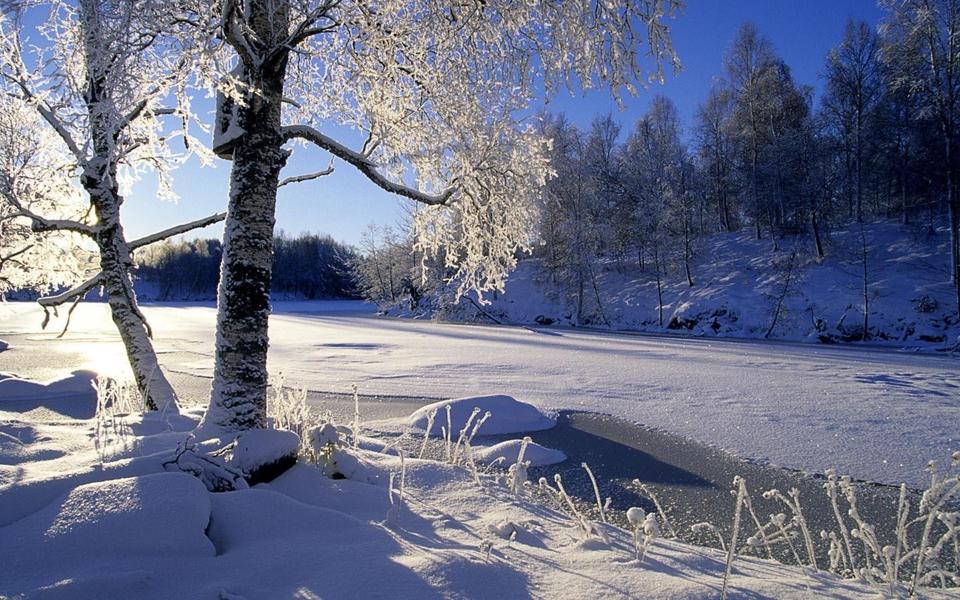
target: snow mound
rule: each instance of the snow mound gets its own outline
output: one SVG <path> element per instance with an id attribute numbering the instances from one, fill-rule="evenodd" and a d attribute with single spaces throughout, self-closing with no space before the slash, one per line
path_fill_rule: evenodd
<path id="1" fill-rule="evenodd" d="M 131 557 L 214 556 L 214 547 L 204 533 L 210 519 L 211 505 L 208 493 L 198 479 L 185 473 L 163 473 L 94 483 L 78 486 L 42 510 L 0 530 L 0 555 L 10 560 L 28 562 L 32 569 L 38 569 L 37 560 L 53 565 L 95 559 L 122 559 Z"/>
<path id="2" fill-rule="evenodd" d="M 479 430 L 478 435 L 492 435 L 516 433 L 549 429 L 555 426 L 556 422 L 533 405 L 519 401 L 508 395 L 487 395 L 461 398 L 447 401 L 442 401 L 427 405 L 417 410 L 408 417 L 407 423 L 414 428 L 426 431 L 428 422 L 428 415 L 436 409 L 436 417 L 430 432 L 432 436 L 442 436 L 441 427 L 447 427 L 446 407 L 451 406 L 451 425 L 452 435 L 455 439 L 460 430 L 464 428 L 475 408 L 479 408 L 480 412 L 475 420 L 481 418 L 485 412 L 491 412 L 490 416 Z"/>
<path id="3" fill-rule="evenodd" d="M 252 483 L 271 480 L 295 464 L 300 446 L 300 438 L 296 433 L 284 430 L 268 429 L 254 429 L 243 432 L 237 439 L 237 444 L 233 452 L 232 463 L 244 473 Z"/>
<path id="4" fill-rule="evenodd" d="M 489 447 L 474 448 L 474 461 L 489 464 L 499 460 L 502 465 L 508 465 L 516 463 L 522 443 L 522 440 L 508 440 Z M 529 442 L 524 453 L 524 462 L 529 461 L 532 467 L 544 466 L 556 464 L 566 461 L 567 457 L 562 451 L 540 445 L 534 442 Z"/>
<path id="5" fill-rule="evenodd" d="M 0 378 L 0 410 L 23 412 L 43 407 L 66 416 L 82 419 L 94 417 L 97 402 L 96 393 L 93 383 L 98 374 L 88 370 L 76 370 L 68 377 L 50 382 L 44 383 L 14 377 Z"/>

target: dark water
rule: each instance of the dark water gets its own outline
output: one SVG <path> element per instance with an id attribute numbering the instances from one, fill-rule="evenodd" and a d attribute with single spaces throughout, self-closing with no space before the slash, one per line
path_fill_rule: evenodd
<path id="1" fill-rule="evenodd" d="M 568 492 L 579 499 L 594 519 L 599 517 L 592 485 L 581 463 L 587 463 L 595 475 L 603 498 L 611 497 L 609 519 L 623 526 L 627 525 L 625 511 L 634 505 L 651 512 L 657 510 L 652 502 L 632 481 L 637 478 L 655 494 L 681 540 L 702 545 L 719 546 L 715 535 L 695 534 L 689 526 L 704 521 L 714 523 L 729 544 L 734 510 L 733 479 L 738 475 L 745 479 L 756 515 L 765 524 L 771 514 L 785 513 L 789 519 L 791 513 L 783 504 L 761 497 L 764 491 L 775 488 L 786 494 L 792 488 L 799 490 L 801 507 L 816 546 L 820 566 L 826 565 L 828 544 L 819 539 L 820 530 L 837 531 L 837 523 L 832 506 L 823 486 L 827 478 L 740 460 L 720 450 L 617 418 L 594 413 L 563 412 L 554 429 L 529 434 L 532 439 L 542 445 L 563 450 L 569 458 L 565 463 L 529 470 L 533 482 L 544 476 L 552 485 L 554 473 L 559 473 Z M 899 488 L 863 482 L 854 482 L 860 515 L 876 527 L 881 544 L 893 543 Z M 773 545 L 774 557 L 785 562 L 796 562 L 788 545 Z M 746 510 L 740 536 L 741 543 L 757 529 Z M 793 542 L 798 553 L 806 562 L 806 553 L 801 539 Z M 840 509 L 849 527 L 856 527 L 846 515 L 847 503 L 841 499 Z M 489 436 L 492 442 L 519 436 Z M 920 494 L 908 490 L 915 507 Z"/>

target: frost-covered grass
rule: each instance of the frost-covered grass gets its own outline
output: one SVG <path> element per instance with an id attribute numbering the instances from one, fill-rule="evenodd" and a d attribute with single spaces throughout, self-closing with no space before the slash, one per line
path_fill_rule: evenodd
<path id="1" fill-rule="evenodd" d="M 932 461 L 929 466 L 930 483 L 915 506 L 911 505 L 905 485 L 901 485 L 895 529 L 884 533 L 860 514 L 855 486 L 849 477 L 839 476 L 832 470 L 827 472 L 824 487 L 835 515 L 835 530 L 822 530 L 816 536 L 810 531 L 804 515 L 798 490 L 792 489 L 785 493 L 775 488 L 763 492 L 763 498 L 777 500 L 789 512 L 770 514 L 765 523 L 755 511 L 746 479 L 737 476 L 731 494 L 735 498 L 730 540 L 726 542 L 714 524 L 704 521 L 693 526 L 694 531 L 714 535 L 727 558 L 723 589 L 725 597 L 735 557 L 750 553 L 773 558 L 772 547 L 779 545 L 788 547 L 795 564 L 813 573 L 825 570 L 837 576 L 864 582 L 894 597 L 915 597 L 923 588 L 957 589 L 960 585 L 960 452 L 955 452 L 951 458 L 947 471 L 941 474 Z M 819 565 L 817 557 L 823 550 L 818 541 L 828 548 L 829 566 Z M 743 538 L 740 532 L 752 526 L 753 533 Z"/>
<path id="2" fill-rule="evenodd" d="M 184 597 L 510 597 L 578 598 L 589 597 L 716 598 L 722 592 L 726 556 L 714 550 L 685 545 L 672 539 L 668 523 L 658 514 L 634 515 L 630 531 L 591 518 L 558 478 L 535 485 L 527 481 L 526 454 L 531 442 L 522 443 L 512 468 L 483 472 L 470 463 L 478 412 L 458 425 L 451 416 L 448 431 L 458 430 L 461 450 L 452 435 L 430 443 L 439 447 L 440 461 L 412 458 L 405 448 L 419 449 L 423 438 L 409 434 L 393 453 L 364 449 L 375 442 L 364 436 L 354 449 L 353 431 L 376 432 L 369 424 L 341 426 L 319 411 L 307 410 L 300 393 L 278 385 L 271 393 L 272 426 L 302 433 L 301 462 L 272 482 L 229 492 L 211 493 L 195 478 L 181 472 L 164 472 L 172 447 L 187 436 L 199 412 L 161 423 L 144 416 L 114 414 L 127 425 L 137 448 L 114 454 L 104 464 L 90 440 L 97 418 L 44 421 L 43 413 L 0 410 L 3 431 L 34 429 L 43 443 L 73 450 L 58 458 L 8 453 L 0 446 L 0 457 L 25 471 L 22 480 L 5 478 L 0 497 L 0 595 L 78 598 L 128 597 L 155 598 Z M 875 593 L 866 583 L 822 573 L 816 575 L 740 552 L 728 583 L 731 596 L 756 595 L 783 598 L 870 596 Z M 59 463 L 55 471 L 35 468 L 47 459 Z M 601 499 L 604 481 L 596 481 L 596 496 Z M 935 590 L 922 586 L 922 594 L 936 596 Z M 929 548 L 941 538 L 930 536 Z"/>

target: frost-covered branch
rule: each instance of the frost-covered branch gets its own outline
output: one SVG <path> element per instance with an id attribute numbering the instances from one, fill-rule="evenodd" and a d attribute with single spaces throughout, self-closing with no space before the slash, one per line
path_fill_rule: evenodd
<path id="1" fill-rule="evenodd" d="M 130 250 L 133 250 L 192 230 L 205 227 L 223 221 L 226 217 L 226 212 L 221 212 L 193 221 L 175 226 L 134 240 L 129 243 Z"/>
<path id="2" fill-rule="evenodd" d="M 311 142 L 335 156 L 354 166 L 370 180 L 384 190 L 428 205 L 439 206 L 447 205 L 454 192 L 454 188 L 449 188 L 439 194 L 429 194 L 393 181 L 381 174 L 378 169 L 378 165 L 362 154 L 347 147 L 307 125 L 297 125 L 283 127 L 283 137 L 285 141 L 300 139 Z"/>
<path id="3" fill-rule="evenodd" d="M 205 227 L 223 221 L 227 213 L 217 213 L 207 217 L 172 227 L 159 232 L 142 237 L 130 242 L 128 246 L 131 251 L 195 229 Z M 46 309 L 58 306 L 84 296 L 102 282 L 103 274 L 99 272 L 79 285 L 65 291 L 54 295 L 39 298 L 37 302 Z M 44 327 L 49 319 L 49 313 L 44 321 Z"/>
<path id="4" fill-rule="evenodd" d="M 296 176 L 289 177 L 285 178 L 278 183 L 278 188 L 290 184 L 299 183 L 323 177 L 332 174 L 334 171 L 333 162 L 332 159 L 330 165 L 325 169 L 312 173 Z"/>
<path id="5" fill-rule="evenodd" d="M 15 195 L 4 190 L 1 195 L 17 210 L 16 215 L 31 220 L 31 227 L 34 232 L 69 231 L 92 237 L 98 232 L 96 227 L 73 220 L 67 219 L 50 219 L 37 214 L 24 206 Z"/>

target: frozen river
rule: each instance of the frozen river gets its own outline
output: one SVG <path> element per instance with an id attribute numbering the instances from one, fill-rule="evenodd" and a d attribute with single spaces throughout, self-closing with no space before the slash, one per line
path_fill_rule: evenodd
<path id="1" fill-rule="evenodd" d="M 949 356 L 895 352 L 886 349 L 607 333 L 562 329 L 461 325 L 378 318 L 369 305 L 353 302 L 277 302 L 271 322 L 270 372 L 283 374 L 289 384 L 327 392 L 346 392 L 354 382 L 366 394 L 439 398 L 502 392 L 549 409 L 574 409 L 606 413 L 711 444 L 746 458 L 814 472 L 833 466 L 854 477 L 882 482 L 923 485 L 927 460 L 945 461 L 960 445 L 960 361 Z M 31 347 L 0 354 L 0 369 L 45 379 L 81 365 L 110 373 L 123 369 L 125 361 L 105 304 L 83 304 L 76 310 L 69 333 L 62 341 L 39 329 L 42 312 L 32 304 L 0 305 L 0 338 Z M 144 310 L 154 329 L 163 367 L 172 373 L 209 377 L 212 372 L 215 311 L 210 305 L 149 305 Z"/>

